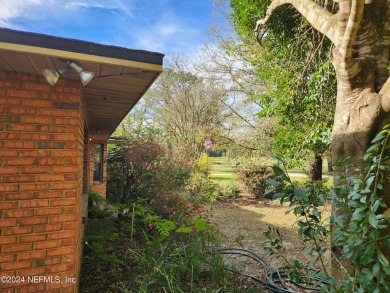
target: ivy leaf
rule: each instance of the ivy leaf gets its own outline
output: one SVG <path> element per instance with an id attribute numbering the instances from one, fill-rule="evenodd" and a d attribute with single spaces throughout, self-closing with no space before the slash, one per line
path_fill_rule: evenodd
<path id="1" fill-rule="evenodd" d="M 378 200 L 376 200 L 373 205 L 372 208 L 372 212 L 375 213 L 379 207 L 380 203 L 380 201 Z"/>
<path id="2" fill-rule="evenodd" d="M 380 132 L 372 141 L 372 143 L 374 143 L 381 140 L 386 137 L 386 134 L 382 132 Z"/>
<path id="3" fill-rule="evenodd" d="M 378 228 L 378 221 L 376 215 L 374 213 L 370 213 L 369 217 L 369 221 L 370 225 L 374 228 Z"/>
<path id="4" fill-rule="evenodd" d="M 298 260 L 294 260 L 294 266 L 298 269 L 302 269 L 302 265 L 301 264 Z"/>
<path id="5" fill-rule="evenodd" d="M 272 168 L 274 172 L 277 176 L 280 176 L 284 174 L 284 171 L 279 167 L 275 165 L 273 166 L 272 167 Z"/>
<path id="6" fill-rule="evenodd" d="M 279 184 L 277 181 L 271 178 L 268 178 L 266 181 L 267 183 L 273 186 L 278 186 Z"/>
<path id="7" fill-rule="evenodd" d="M 380 251 L 378 251 L 378 259 L 380 263 L 382 266 L 382 268 L 386 275 L 390 275 L 390 269 L 389 262 L 382 252 Z"/>
<path id="8" fill-rule="evenodd" d="M 368 188 L 372 186 L 371 185 L 375 179 L 375 176 L 371 176 L 367 179 L 366 184 Z"/>

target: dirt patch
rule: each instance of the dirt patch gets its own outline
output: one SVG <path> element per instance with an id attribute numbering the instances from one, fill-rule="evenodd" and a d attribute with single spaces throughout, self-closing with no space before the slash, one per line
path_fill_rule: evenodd
<path id="1" fill-rule="evenodd" d="M 283 243 L 290 261 L 297 259 L 306 264 L 310 262 L 310 257 L 304 253 L 305 247 L 298 235 L 297 228 L 294 224 L 298 219 L 293 213 L 285 214 L 292 208 L 285 205 L 283 206 L 277 201 L 273 201 L 266 199 L 259 200 L 249 196 L 243 196 L 233 201 L 221 200 L 210 206 L 210 222 L 218 227 L 221 233 L 222 247 L 228 248 L 239 247 L 249 250 L 264 258 L 273 271 L 281 267 L 283 262 L 270 256 L 268 252 L 264 250 L 262 244 L 266 239 L 263 233 L 268 230 L 268 226 L 274 227 L 278 227 L 283 237 Z"/>

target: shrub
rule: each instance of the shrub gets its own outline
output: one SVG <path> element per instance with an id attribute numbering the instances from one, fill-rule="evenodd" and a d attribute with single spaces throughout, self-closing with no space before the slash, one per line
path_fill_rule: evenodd
<path id="1" fill-rule="evenodd" d="M 176 189 L 177 190 L 184 189 L 191 175 L 191 168 L 186 162 L 177 160 L 169 155 L 163 146 L 157 142 L 151 140 L 138 137 L 116 146 L 109 150 L 107 165 L 107 199 L 111 202 L 127 203 L 141 196 L 146 197 L 156 194 L 164 193 L 168 190 Z"/>
<path id="2" fill-rule="evenodd" d="M 174 222 L 176 225 L 181 226 L 192 219 L 200 216 L 204 212 L 204 208 L 202 207 L 192 199 L 188 196 L 186 196 L 177 192 L 171 192 L 171 191 L 162 195 L 158 195 L 150 199 L 149 204 L 149 208 L 157 215 L 163 219 L 168 219 Z"/>
<path id="3" fill-rule="evenodd" d="M 197 203 L 203 203 L 215 201 L 221 194 L 221 189 L 219 184 L 215 183 L 207 177 L 195 177 L 193 180 L 192 187 L 190 191 L 191 196 L 192 196 Z"/>
<path id="4" fill-rule="evenodd" d="M 326 280 L 326 286 L 320 291 L 327 292 L 390 292 L 390 267 L 388 256 L 390 245 L 388 210 L 386 199 L 388 192 L 385 188 L 386 180 L 385 174 L 389 171 L 390 156 L 388 152 L 390 135 L 390 125 L 387 125 L 372 141 L 372 145 L 366 152 L 364 158 L 366 165 L 364 172 L 344 162 L 337 166 L 338 178 L 338 184 L 330 190 L 321 184 L 308 182 L 302 187 L 295 184 L 288 175 L 278 164 L 272 168 L 277 175 L 277 179 L 282 181 L 283 189 L 275 179 L 271 182 L 278 191 L 274 198 L 280 198 L 281 202 L 289 202 L 295 215 L 300 216 L 297 221 L 299 235 L 309 247 L 304 251 L 313 257 L 313 261 L 306 267 L 296 259 L 290 266 L 289 278 L 293 274 L 300 280 L 303 269 L 313 270 L 318 263 L 322 269 L 311 274 L 312 277 L 320 277 Z M 325 261 L 325 253 L 329 250 L 328 243 L 329 236 L 331 236 L 333 252 L 339 250 L 340 255 L 331 255 L 346 272 L 349 267 L 354 268 L 354 272 L 350 271 L 347 278 L 335 280 L 341 276 L 331 276 Z M 285 252 L 281 244 L 279 231 L 270 228 L 265 235 L 268 239 L 265 248 L 274 254 Z M 323 212 L 323 206 L 332 203 L 333 214 L 327 219 Z"/>
<path id="5" fill-rule="evenodd" d="M 267 167 L 250 167 L 252 168 L 247 168 L 239 170 L 238 175 L 239 178 L 244 185 L 247 192 L 253 195 L 257 198 L 264 197 L 271 198 L 273 194 L 266 194 L 265 191 L 270 188 L 270 186 L 267 181 L 271 178 L 275 178 L 275 173 Z"/>
<path id="6" fill-rule="evenodd" d="M 211 257 L 208 252 L 217 241 L 215 228 L 202 219 L 204 211 L 202 207 L 196 206 L 184 195 L 174 192 L 170 192 L 161 196 L 155 197 L 148 201 L 141 199 L 129 204 L 123 204 L 114 206 L 119 217 L 113 217 L 113 213 L 108 213 L 101 219 L 90 220 L 86 238 L 88 243 L 84 251 L 84 255 L 82 275 L 85 280 L 94 280 L 93 284 L 82 280 L 81 287 L 82 292 L 111 292 L 120 290 L 126 292 L 200 292 L 202 286 L 212 287 L 216 286 L 211 278 L 215 270 L 220 270 L 219 275 L 225 276 L 226 274 L 223 267 L 216 267 L 207 264 L 206 259 Z"/>
<path id="7" fill-rule="evenodd" d="M 210 172 L 210 167 L 209 158 L 207 154 L 208 153 L 202 153 L 199 158 L 195 166 L 195 173 L 199 176 L 206 178 L 209 176 Z"/>
<path id="8" fill-rule="evenodd" d="M 225 196 L 232 198 L 238 198 L 240 195 L 241 191 L 239 186 L 233 183 L 231 183 L 224 188 L 223 187 L 222 194 Z"/>

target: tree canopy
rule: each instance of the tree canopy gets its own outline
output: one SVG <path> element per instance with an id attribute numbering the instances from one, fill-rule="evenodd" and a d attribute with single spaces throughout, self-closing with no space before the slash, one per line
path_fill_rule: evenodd
<path id="1" fill-rule="evenodd" d="M 290 6 L 281 6 L 258 37 L 259 47 L 254 38 L 254 23 L 265 15 L 269 1 L 231 0 L 232 13 L 231 15 L 236 31 L 240 34 L 242 43 L 238 45 L 247 47 L 244 53 L 256 69 L 259 86 L 263 90 L 256 96 L 263 110 L 258 114 L 264 117 L 271 116 L 280 118 L 279 130 L 274 139 L 273 148 L 275 154 L 281 157 L 306 158 L 307 150 L 317 154 L 322 154 L 329 150 L 330 138 L 336 95 L 336 80 L 334 71 L 329 60 L 331 45 L 330 41 L 319 33 L 305 20 L 301 18 L 299 13 Z"/>

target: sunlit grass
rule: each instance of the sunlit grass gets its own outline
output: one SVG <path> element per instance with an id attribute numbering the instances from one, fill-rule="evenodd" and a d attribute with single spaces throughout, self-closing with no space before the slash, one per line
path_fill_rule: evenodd
<path id="1" fill-rule="evenodd" d="M 237 177 L 233 174 L 224 175 L 222 176 L 221 174 L 217 174 L 215 175 L 211 175 L 208 177 L 212 180 L 226 180 L 230 181 L 236 179 Z"/>
<path id="2" fill-rule="evenodd" d="M 209 158 L 210 166 L 210 173 L 209 177 L 213 182 L 218 183 L 221 187 L 225 187 L 229 185 L 233 182 L 239 183 L 238 182 L 238 178 L 237 178 L 235 165 L 233 165 L 229 164 L 228 158 L 224 157 L 211 157 Z"/>

